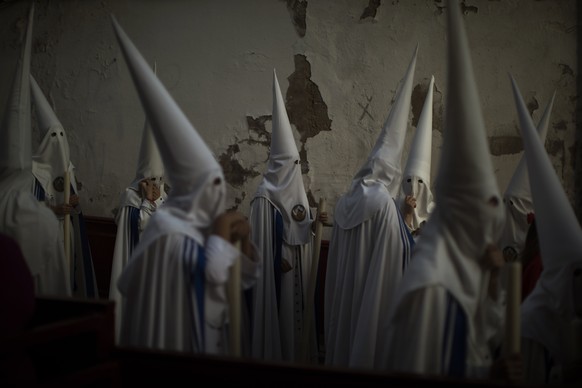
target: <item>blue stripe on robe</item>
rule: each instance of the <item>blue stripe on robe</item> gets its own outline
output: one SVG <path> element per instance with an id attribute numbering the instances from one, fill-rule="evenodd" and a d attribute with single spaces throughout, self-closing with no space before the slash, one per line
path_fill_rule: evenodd
<path id="1" fill-rule="evenodd" d="M 447 307 L 443 343 L 442 364 L 441 368 L 444 375 L 451 377 L 465 377 L 466 371 L 467 337 L 467 320 L 464 312 L 460 305 L 449 292 L 447 294 Z"/>
<path id="2" fill-rule="evenodd" d="M 281 282 L 282 272 L 281 268 L 282 258 L 283 230 L 283 221 L 281 213 L 276 209 L 272 207 L 274 214 L 273 234 L 274 238 L 273 254 L 274 260 L 274 274 L 276 290 L 277 306 L 278 312 L 280 307 L 281 289 Z"/>
<path id="3" fill-rule="evenodd" d="M 411 254 L 412 249 L 415 243 L 415 241 L 409 229 L 406 225 L 402 217 L 400 210 L 397 209 L 397 213 L 400 226 L 400 235 L 403 248 L 402 267 L 402 272 L 404 272 L 407 267 L 410 260 Z M 398 209 L 398 206 L 396 205 L 396 201 L 394 201 L 396 208 Z"/>
<path id="4" fill-rule="evenodd" d="M 190 290 L 188 294 L 191 321 L 192 351 L 196 350 L 199 352 L 205 352 L 205 334 L 204 307 L 205 285 L 205 270 L 206 262 L 205 251 L 203 247 L 198 245 L 195 240 L 188 238 L 184 241 L 183 256 L 183 263 L 185 270 L 187 284 L 189 284 Z M 193 297 L 196 301 L 197 314 L 192 310 L 194 306 Z M 201 328 L 199 333 L 196 327 Z M 196 255 L 194 258 L 194 252 L 196 248 Z"/>
<path id="5" fill-rule="evenodd" d="M 34 179 L 33 194 L 37 200 L 43 202 L 46 200 L 46 193 L 44 189 L 38 180 L 36 178 Z"/>

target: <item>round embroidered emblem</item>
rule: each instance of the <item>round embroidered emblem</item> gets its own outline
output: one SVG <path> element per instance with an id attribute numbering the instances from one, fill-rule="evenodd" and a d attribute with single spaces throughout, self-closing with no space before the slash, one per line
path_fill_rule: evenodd
<path id="1" fill-rule="evenodd" d="M 53 182 L 53 186 L 56 191 L 59 192 L 63 192 L 64 190 L 64 179 L 62 176 L 58 176 L 60 177 L 55 178 Z"/>
<path id="2" fill-rule="evenodd" d="M 292 218 L 296 221 L 302 221 L 305 219 L 306 215 L 306 211 L 304 206 L 299 204 L 293 207 L 292 212 Z"/>

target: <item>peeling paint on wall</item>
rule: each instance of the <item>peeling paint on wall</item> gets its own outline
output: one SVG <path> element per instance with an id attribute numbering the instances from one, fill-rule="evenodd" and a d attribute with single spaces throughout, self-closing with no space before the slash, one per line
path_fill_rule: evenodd
<path id="1" fill-rule="evenodd" d="M 466 15 L 471 12 L 477 14 L 478 12 L 478 7 L 469 5 L 468 6 L 464 0 L 461 4 L 462 12 L 462 13 Z"/>
<path id="2" fill-rule="evenodd" d="M 576 166 L 577 150 L 576 144 L 572 144 L 568 149 L 568 150 L 570 154 L 570 164 L 571 168 L 575 169 Z"/>
<path id="3" fill-rule="evenodd" d="M 434 0 L 434 5 L 436 9 L 435 14 L 440 15 L 444 13 L 445 6 L 443 0 Z"/>
<path id="4" fill-rule="evenodd" d="M 328 108 L 322 97 L 318 87 L 311 79 L 311 66 L 305 55 L 298 54 L 294 56 L 295 70 L 288 78 L 289 84 L 286 95 L 286 105 L 290 123 L 294 124 L 301 137 L 302 146 L 300 153 L 302 169 L 302 173 L 307 173 L 309 169 L 305 144 L 308 138 L 316 136 L 320 131 L 330 131 L 332 121 L 328 115 Z"/>
<path id="5" fill-rule="evenodd" d="M 549 155 L 553 156 L 557 156 L 561 152 L 564 150 L 564 144 L 563 140 L 555 139 L 547 139 L 545 145 L 546 150 Z"/>
<path id="6" fill-rule="evenodd" d="M 236 154 L 240 152 L 240 148 L 237 143 L 228 147 L 225 153 L 221 154 L 218 159 L 223 170 L 226 181 L 233 186 L 239 188 L 244 185 L 248 178 L 252 178 L 260 175 L 260 173 L 251 169 L 244 168 L 235 157 Z"/>
<path id="7" fill-rule="evenodd" d="M 249 132 L 249 139 L 243 140 L 248 144 L 255 144 L 262 145 L 268 147 L 270 146 L 271 134 L 266 130 L 265 123 L 272 120 L 272 115 L 264 115 L 256 118 L 250 116 L 246 116 L 247 124 Z"/>
<path id="8" fill-rule="evenodd" d="M 381 0 L 369 0 L 369 4 L 368 5 L 364 10 L 361 16 L 360 15 L 360 20 L 362 20 L 368 18 L 375 18 L 377 11 L 378 8 L 381 4 Z"/>
<path id="9" fill-rule="evenodd" d="M 292 21 L 295 28 L 297 32 L 300 37 L 304 37 L 306 32 L 306 22 L 307 4 L 308 4 L 306 0 L 286 0 L 287 7 L 292 17 Z"/>
<path id="10" fill-rule="evenodd" d="M 531 117 L 535 111 L 539 109 L 539 103 L 536 98 L 532 96 L 527 101 L 526 105 L 529 113 Z"/>
<path id="11" fill-rule="evenodd" d="M 561 120 L 557 122 L 553 125 L 553 127 L 554 129 L 560 131 L 565 131 L 567 128 L 567 124 L 565 120 Z"/>
<path id="12" fill-rule="evenodd" d="M 560 67 L 562 72 L 561 74 L 564 75 L 569 75 L 573 77 L 574 77 L 574 72 L 570 66 L 569 65 L 560 63 L 559 66 Z"/>
<path id="13" fill-rule="evenodd" d="M 430 83 L 430 79 L 427 79 L 416 85 L 413 89 L 411 97 L 412 125 L 416 127 L 420 118 L 420 117 L 428 91 L 428 87 Z M 433 89 L 433 129 L 442 132 L 442 113 L 443 115 L 442 93 L 438 89 L 435 82 Z"/>
<path id="14" fill-rule="evenodd" d="M 295 72 L 288 77 L 289 85 L 286 95 L 286 102 L 288 115 L 291 123 L 295 125 L 297 130 L 301 135 L 302 147 L 300 151 L 300 157 L 302 168 L 302 173 L 306 174 L 309 170 L 305 145 L 308 138 L 316 136 L 321 131 L 327 131 L 331 130 L 331 121 L 328 115 L 327 106 L 323 100 L 318 87 L 311 79 L 311 66 L 305 55 L 297 54 L 295 57 Z"/>

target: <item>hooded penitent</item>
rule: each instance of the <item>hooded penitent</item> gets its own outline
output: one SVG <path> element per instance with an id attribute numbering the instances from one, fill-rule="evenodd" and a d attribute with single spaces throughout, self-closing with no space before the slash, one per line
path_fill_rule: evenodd
<path id="1" fill-rule="evenodd" d="M 52 199 L 54 205 L 64 203 L 64 194 L 63 179 L 64 173 L 68 168 L 71 184 L 76 193 L 76 180 L 74 174 L 74 167 L 70 161 L 70 152 L 66 132 L 33 76 L 31 75 L 30 80 L 33 99 L 38 122 L 39 129 L 44 132 L 44 136 L 36 153 L 33 157 L 32 172 L 43 188 L 47 196 Z"/>
<path id="2" fill-rule="evenodd" d="M 388 118 L 367 161 L 353 180 L 350 190 L 338 200 L 334 216 L 335 222 L 330 241 L 328 266 L 326 271 L 324 313 L 326 354 L 325 363 L 339 367 L 372 368 L 380 346 L 384 345 L 386 332 L 382 325 L 386 322 L 391 304 L 410 259 L 411 247 L 415 244 L 397 208 L 395 198 L 401 182 L 400 162 L 410 108 L 412 83 L 418 50 L 417 46 L 402 82 Z"/>
<path id="3" fill-rule="evenodd" d="M 249 222 L 252 229 L 252 239 L 264 261 L 262 276 L 254 288 L 250 300 L 250 307 L 252 334 L 251 350 L 253 357 L 270 360 L 297 360 L 300 353 L 298 339 L 306 328 L 303 324 L 303 310 L 304 292 L 307 288 L 311 258 L 312 234 L 311 228 L 312 218 L 301 172 L 300 159 L 275 70 L 273 71 L 272 82 L 272 131 L 269 158 L 267 168 L 250 204 Z"/>
<path id="4" fill-rule="evenodd" d="M 572 321 L 582 313 L 582 305 L 580 285 L 575 281 L 582 269 L 582 230 L 566 194 L 531 120 L 516 83 L 512 77 L 512 84 L 524 146 L 535 214 L 543 267 L 543 271 L 534 289 L 522 305 L 522 337 L 528 338 L 542 344 L 559 363 L 570 364 L 580 345 L 573 343 Z"/>
<path id="5" fill-rule="evenodd" d="M 116 34 L 145 111 L 161 155 L 167 178 L 172 190 L 164 207 L 166 212 L 174 216 L 165 218 L 172 221 L 172 225 L 167 225 L 171 230 L 147 230 L 141 238 L 140 247 L 146 247 L 156 236 L 175 230 L 185 234 L 192 234 L 200 244 L 204 244 L 204 237 L 201 232 L 209 228 L 217 215 L 224 211 L 226 190 L 222 169 L 206 144 L 147 63 L 113 17 L 113 23 Z M 155 213 L 160 214 L 161 209 Z"/>
<path id="6" fill-rule="evenodd" d="M 522 156 L 506 189 L 504 195 L 504 202 L 506 209 L 506 221 L 500 242 L 500 246 L 506 255 L 517 257 L 522 251 L 524 247 L 527 231 L 529 227 L 528 218 L 528 214 L 533 213 L 534 209 L 531 195 L 530 184 L 528 176 L 525 155 Z M 554 93 L 543 114 L 538 124 L 537 131 L 541 141 L 543 145 L 547 135 L 551 112 L 555 98 L 555 93 Z"/>
<path id="7" fill-rule="evenodd" d="M 224 211 L 225 185 L 222 169 L 201 137 L 114 18 L 112 17 L 114 30 L 161 154 L 171 191 L 165 204 L 151 217 L 117 283 L 118 288 L 123 296 L 123 305 L 119 344 L 189 352 L 218 352 L 219 342 L 207 340 L 207 336 L 220 330 L 227 313 L 227 303 L 224 289 L 229 267 L 236 257 L 236 249 L 219 237 L 212 236 L 210 229 L 216 218 Z M 234 253 L 226 253 L 229 247 Z"/>
<path id="8" fill-rule="evenodd" d="M 34 185 L 35 194 L 38 199 L 43 198 L 49 205 L 56 206 L 65 202 L 64 193 L 64 172 L 68 171 L 72 189 L 71 194 L 77 194 L 77 188 L 73 165 L 70 161 L 70 155 L 66 132 L 33 76 L 30 74 L 30 82 L 39 129 L 45 133 L 37 152 L 33 157 L 32 172 L 44 192 L 42 197 L 38 195 L 38 184 Z M 73 291 L 75 296 L 84 297 L 96 297 L 98 292 L 91 255 L 91 251 L 85 225 L 84 218 L 81 211 L 71 213 L 71 248 L 73 264 Z"/>
<path id="9" fill-rule="evenodd" d="M 415 50 L 405 76 L 402 80 L 397 96 L 375 145 L 366 162 L 360 169 L 353 179 L 349 192 L 339 200 L 335 209 L 334 220 L 342 229 L 350 229 L 369 219 L 391 199 L 386 194 L 387 190 L 392 198 L 397 198 L 401 181 L 401 161 L 410 108 L 413 79 L 418 49 L 418 46 Z"/>
<path id="10" fill-rule="evenodd" d="M 426 98 L 424 104 L 409 153 L 406 165 L 404 169 L 400 195 L 400 207 L 406 196 L 411 195 L 416 198 L 416 206 L 413 218 L 413 228 L 418 229 L 422 222 L 426 221 L 434 208 L 434 201 L 430 186 L 431 171 L 432 135 L 433 99 L 434 76 L 432 76 L 429 85 Z"/>
<path id="11" fill-rule="evenodd" d="M 0 128 L 0 231 L 8 235 L 18 242 L 36 282 L 37 292 L 47 294 L 70 294 L 70 289 L 63 248 L 58 242 L 58 222 L 53 212 L 43 204 L 38 202 L 31 192 L 32 175 L 31 134 L 30 73 L 30 60 L 34 9 L 31 6 L 24 43 L 6 109 L 3 115 Z"/>
<path id="12" fill-rule="evenodd" d="M 452 297 L 466 319 L 466 328 L 462 335 L 467 346 L 462 365 L 474 365 L 480 367 L 486 365 L 487 333 L 486 313 L 483 306 L 489 282 L 489 272 L 482 269 L 480 261 L 486 250 L 487 244 L 496 244 L 504 218 L 504 213 L 489 151 L 487 137 L 470 56 L 469 46 L 458 1 L 447 1 L 448 28 L 447 85 L 442 151 L 435 189 L 436 204 L 435 209 L 423 230 L 423 236 L 416 245 L 410 264 L 403 277 L 394 305 L 392 320 L 396 311 L 415 311 L 411 305 L 405 303 L 414 291 L 423 289 L 426 295 L 443 289 Z M 447 356 L 439 344 L 442 338 L 432 327 L 446 326 L 445 322 L 427 320 L 417 316 L 410 316 L 407 321 L 419 319 L 415 325 L 417 332 L 409 331 L 404 336 L 402 331 L 410 330 L 403 326 L 393 326 L 387 352 L 388 360 L 383 364 L 389 367 L 420 371 L 425 368 L 416 369 L 418 365 L 441 365 L 437 358 Z M 433 332 L 435 338 L 431 338 L 405 350 L 403 348 L 410 335 L 421 337 Z M 439 298 L 439 303 L 431 306 L 443 315 L 447 307 L 444 298 Z M 408 354 L 399 354 L 400 349 Z"/>
<path id="13" fill-rule="evenodd" d="M 283 237 L 288 245 L 302 245 L 311 241 L 311 226 L 312 220 L 309 209 L 309 205 L 302 178 L 299 153 L 297 149 L 275 71 L 273 71 L 273 93 L 272 130 L 269 159 L 267 169 L 254 197 L 265 197 L 278 209 L 283 218 L 284 228 Z"/>
<path id="14" fill-rule="evenodd" d="M 152 215 L 163 204 L 167 197 L 165 190 L 163 163 L 149 123 L 146 118 L 143 128 L 136 171 L 134 179 L 121 195 L 119 209 L 115 219 L 117 226 L 117 231 L 111 267 L 109 298 L 116 302 L 116 336 L 119 340 L 119 334 L 122 317 L 122 297 L 117 287 L 118 279 L 128 262 L 135 247 L 139 242 L 140 236 L 145 229 Z M 152 203 L 142 196 L 140 184 L 145 179 L 159 186 L 160 197 Z M 154 63 L 154 74 L 157 68 Z"/>

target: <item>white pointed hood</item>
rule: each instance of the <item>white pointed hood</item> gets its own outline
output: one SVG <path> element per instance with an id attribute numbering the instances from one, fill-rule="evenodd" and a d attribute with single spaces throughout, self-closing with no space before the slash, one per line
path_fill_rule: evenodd
<path id="1" fill-rule="evenodd" d="M 523 249 L 529 225 L 527 219 L 529 213 L 533 213 L 533 205 L 525 155 L 522 156 L 506 189 L 504 195 L 504 204 L 506 208 L 506 221 L 500 242 L 500 246 L 504 251 L 509 249 L 513 250 L 514 254 L 520 254 Z M 543 145 L 547 135 L 550 119 L 552 109 L 555 98 L 555 91 L 538 124 L 537 131 L 541 141 Z"/>
<path id="2" fill-rule="evenodd" d="M 143 235 L 144 246 L 160 234 L 175 232 L 192 235 L 199 243 L 204 244 L 203 231 L 207 230 L 218 215 L 224 211 L 225 205 L 226 187 L 222 170 L 209 148 L 134 45 L 113 16 L 112 22 L 118 40 L 158 146 L 167 173 L 167 177 L 172 190 L 163 208 L 157 211 L 159 228 Z M 162 219 L 169 224 L 161 225 Z"/>
<path id="3" fill-rule="evenodd" d="M 54 213 L 35 198 L 31 191 L 32 181 L 31 166 L 32 162 L 31 147 L 31 115 L 30 92 L 30 58 L 34 8 L 34 4 L 29 11 L 27 30 L 22 45 L 22 49 L 13 80 L 11 92 L 6 109 L 4 110 L 0 127 L 0 232 L 7 234 L 18 242 L 32 274 L 37 276 L 50 273 L 54 276 L 43 277 L 39 292 L 66 292 L 58 286 L 61 280 L 66 284 L 66 276 L 61 277 L 62 271 L 61 260 L 63 251 L 57 243 L 47 246 L 41 235 L 38 241 L 31 241 L 31 235 L 46 228 L 58 228 L 58 222 Z"/>
<path id="4" fill-rule="evenodd" d="M 534 289 L 522 305 L 522 336 L 533 339 L 542 344 L 562 363 L 572 362 L 570 321 L 575 318 L 575 310 L 582 311 L 582 300 L 575 298 L 573 290 L 574 270 L 582 270 L 582 230 L 566 194 L 532 122 L 515 81 L 511 79 L 522 134 L 536 219 L 536 223 L 543 267 L 543 272 Z"/>
<path id="5" fill-rule="evenodd" d="M 454 0 L 448 0 L 447 5 L 447 38 L 448 42 L 447 71 L 447 94 L 442 149 L 436 184 L 436 206 L 423 231 L 423 236 L 416 245 L 411 261 L 401 283 L 397 300 L 402 301 L 405 295 L 419 288 L 438 286 L 446 288 L 462 307 L 468 318 L 470 341 L 478 346 L 484 346 L 487 328 L 483 303 L 487 295 L 489 272 L 482 269 L 480 261 L 488 244 L 496 243 L 504 214 L 489 151 L 486 133 L 470 56 L 469 46 L 458 2 Z M 493 197 L 497 200 L 497 207 L 488 203 Z"/>
<path id="6" fill-rule="evenodd" d="M 156 178 L 156 182 L 160 182 L 163 186 L 164 176 L 164 169 L 163 162 L 153 135 L 151 128 L 146 120 L 143 130 L 135 177 L 130 186 L 135 190 L 139 192 L 139 183 L 146 178 Z"/>
<path id="7" fill-rule="evenodd" d="M 26 171 L 30 173 L 32 161 L 31 140 L 30 89 L 29 79 L 32 35 L 34 6 L 32 6 L 29 13 L 28 23 L 20 57 L 17 66 L 16 74 L 14 76 L 10 95 L 5 108 L 0 125 L 0 181 L 14 173 Z"/>
<path id="8" fill-rule="evenodd" d="M 421 223 L 427 220 L 434 207 L 434 199 L 430 188 L 431 170 L 432 142 L 433 104 L 433 98 L 434 76 L 431 76 L 427 94 L 409 153 L 406 165 L 404 169 L 399 200 L 400 207 L 407 195 L 413 195 L 416 199 L 416 206 L 413 218 L 413 226 L 416 230 Z"/>
<path id="9" fill-rule="evenodd" d="M 70 154 L 69 145 L 66 132 L 39 86 L 33 76 L 30 75 L 31 90 L 39 128 L 44 135 L 38 149 L 33 157 L 32 172 L 48 195 L 55 198 L 56 203 L 64 203 L 64 191 L 61 186 L 53 183 L 55 179 L 59 178 L 63 179 L 64 173 L 68 168 L 71 184 L 76 192 L 76 181 L 74 175 L 74 167 L 70 161 Z"/>
<path id="10" fill-rule="evenodd" d="M 265 197 L 281 212 L 284 224 L 283 238 L 289 245 L 302 245 L 311 241 L 311 226 L 312 220 L 308 201 L 301 172 L 300 159 L 276 74 L 274 69 L 273 74 L 273 91 L 272 130 L 270 152 L 267 170 L 263 175 L 263 179 L 256 192 L 254 197 Z"/>
<path id="11" fill-rule="evenodd" d="M 134 179 L 130 186 L 136 191 L 140 190 L 139 185 L 141 181 L 147 178 L 156 178 L 156 182 L 160 182 L 160 186 L 163 188 L 164 168 L 161 156 L 150 126 L 146 117 L 143 130 L 139 154 L 137 164 L 136 174 Z M 156 66 L 154 63 L 154 74 L 156 74 Z"/>
<path id="12" fill-rule="evenodd" d="M 366 162 L 354 177 L 350 189 L 338 202 L 335 209 L 334 219 L 339 226 L 344 229 L 351 229 L 372 217 L 380 207 L 385 206 L 388 197 L 397 198 L 402 177 L 401 164 L 402 155 L 409 115 L 414 74 L 418 50 L 417 46 L 404 77 L 401 81 L 400 87 L 393 105 L 376 142 Z"/>

